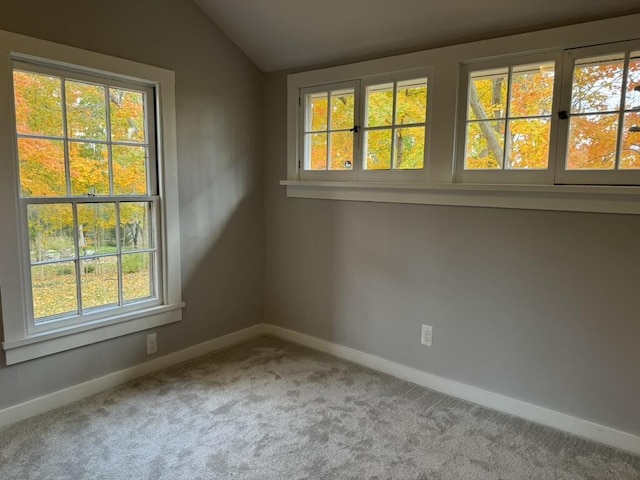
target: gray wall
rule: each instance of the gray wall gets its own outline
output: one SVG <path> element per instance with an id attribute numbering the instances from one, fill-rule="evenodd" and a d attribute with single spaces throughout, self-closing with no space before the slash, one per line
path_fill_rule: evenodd
<path id="1" fill-rule="evenodd" d="M 0 9 L 0 29 L 11 31 L 174 70 L 176 75 L 177 124 L 183 287 L 183 297 L 187 304 L 182 322 L 157 329 L 160 356 L 264 321 L 264 245 L 263 180 L 260 148 L 260 72 L 190 0 L 76 0 L 54 1 L 3 0 Z M 75 384 L 146 361 L 145 332 L 124 337 L 9 367 L 0 366 L 0 409 Z"/>
<path id="2" fill-rule="evenodd" d="M 640 384 L 638 370 L 640 363 L 640 218 L 633 216 L 292 199 L 286 199 L 285 189 L 277 184 L 286 177 L 286 75 L 278 73 L 264 75 L 264 102 L 267 322 L 325 339 L 441 376 L 640 435 Z M 430 349 L 419 344 L 420 324 L 434 325 L 434 344 Z"/>

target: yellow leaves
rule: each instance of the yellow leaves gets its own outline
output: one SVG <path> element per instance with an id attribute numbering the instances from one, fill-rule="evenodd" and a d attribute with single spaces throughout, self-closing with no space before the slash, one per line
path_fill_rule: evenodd
<path id="1" fill-rule="evenodd" d="M 59 78 L 16 70 L 13 75 L 15 98 L 16 125 L 18 133 L 36 135 L 59 136 L 63 135 L 63 120 L 61 98 L 61 82 Z"/>
<path id="2" fill-rule="evenodd" d="M 144 93 L 112 88 L 109 89 L 110 105 L 111 135 L 113 141 L 127 141 L 145 143 L 145 127 L 144 123 L 145 111 L 145 97 Z"/>
<path id="3" fill-rule="evenodd" d="M 33 267 L 32 276 L 35 318 L 44 318 L 50 316 L 77 311 L 76 288 L 76 279 L 75 270 L 72 263 L 65 263 L 48 266 Z M 105 282 L 105 278 L 112 278 L 112 273 L 100 273 L 94 268 L 83 272 L 82 291 L 85 307 L 111 304 L 118 296 L 117 281 Z M 146 298 L 150 296 L 149 272 L 144 270 L 132 273 L 123 272 L 123 282 L 126 286 L 128 300 Z M 39 270 L 44 268 L 48 270 Z"/>
<path id="4" fill-rule="evenodd" d="M 366 92 L 365 168 L 369 170 L 418 169 L 424 167 L 426 110 L 427 106 L 427 78 L 422 78 L 367 86 Z"/>

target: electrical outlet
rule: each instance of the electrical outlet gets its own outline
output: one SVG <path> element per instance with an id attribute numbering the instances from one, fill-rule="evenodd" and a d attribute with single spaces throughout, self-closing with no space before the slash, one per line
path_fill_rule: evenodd
<path id="1" fill-rule="evenodd" d="M 147 335 L 147 355 L 149 355 L 157 353 L 158 349 L 157 338 L 157 333 L 154 333 Z"/>
<path id="2" fill-rule="evenodd" d="M 433 327 L 428 325 L 423 324 L 422 326 L 421 337 L 421 344 L 427 346 L 432 346 L 433 332 Z"/>

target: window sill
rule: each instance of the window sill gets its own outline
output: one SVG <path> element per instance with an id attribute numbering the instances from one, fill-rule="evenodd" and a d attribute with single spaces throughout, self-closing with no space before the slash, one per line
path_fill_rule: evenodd
<path id="1" fill-rule="evenodd" d="M 5 350 L 6 364 L 10 365 L 83 346 L 179 321 L 182 319 L 182 309 L 185 303 L 159 306 L 108 318 L 99 322 L 66 328 L 33 335 L 23 339 L 3 342 L 1 347 Z"/>
<path id="2" fill-rule="evenodd" d="M 396 203 L 459 206 L 582 212 L 631 214 L 640 214 L 640 187 L 614 186 L 548 185 L 465 184 L 417 184 L 303 181 L 285 180 L 279 183 L 286 187 L 287 197 L 294 198 L 320 199 Z"/>

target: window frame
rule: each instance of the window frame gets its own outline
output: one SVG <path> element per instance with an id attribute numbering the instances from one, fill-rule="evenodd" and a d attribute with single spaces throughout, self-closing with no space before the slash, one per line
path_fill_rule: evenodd
<path id="1" fill-rule="evenodd" d="M 625 52 L 622 92 L 621 96 L 623 100 L 617 113 L 619 122 L 624 119 L 625 107 L 624 100 L 626 83 L 628 75 L 628 64 L 630 51 L 640 51 L 640 38 L 638 39 L 619 42 L 608 42 L 604 44 L 566 49 L 564 53 L 563 81 L 559 111 L 566 111 L 569 118 L 561 121 L 558 130 L 558 147 L 556 156 L 555 183 L 570 185 L 623 185 L 640 186 L 640 170 L 566 170 L 566 164 L 567 152 L 569 144 L 569 129 L 570 125 L 573 78 L 575 61 L 581 58 Z M 616 141 L 616 155 L 620 154 L 620 144 L 623 132 L 623 124 L 618 123 L 618 133 Z"/>
<path id="2" fill-rule="evenodd" d="M 338 77 L 335 81 L 323 83 L 313 82 L 312 86 L 305 83 L 299 84 L 293 92 L 295 99 L 295 129 L 292 131 L 290 122 L 288 134 L 289 140 L 295 138 L 295 155 L 289 147 L 289 172 L 293 171 L 296 180 L 305 181 L 358 182 L 420 182 L 425 180 L 429 164 L 429 147 L 431 135 L 430 121 L 431 103 L 428 99 L 433 96 L 431 84 L 433 69 L 429 66 L 421 66 L 389 72 L 379 68 L 372 70 L 370 74 L 359 76 L 350 76 Z M 423 168 L 411 170 L 368 170 L 364 168 L 364 127 L 366 111 L 366 88 L 374 84 L 397 82 L 427 77 L 427 103 L 425 123 L 425 150 Z M 306 110 L 305 95 L 316 92 L 328 91 L 353 86 L 355 98 L 355 124 L 358 128 L 358 132 L 354 132 L 354 151 L 353 168 L 349 170 L 340 170 L 312 171 L 305 168 L 304 142 Z M 289 112 L 291 112 L 291 103 L 292 89 L 290 88 Z M 397 126 L 394 118 L 393 129 Z"/>
<path id="3" fill-rule="evenodd" d="M 431 86 L 432 74 L 432 68 L 427 66 L 403 71 L 372 75 L 362 78 L 361 83 L 361 88 L 360 135 L 360 146 L 358 154 L 359 167 L 358 174 L 358 180 L 364 182 L 409 182 L 422 181 L 429 166 L 431 130 L 430 117 L 430 108 L 432 103 L 429 99 L 433 96 L 433 90 Z M 397 82 L 427 78 L 427 102 L 425 116 L 425 127 L 423 167 L 420 169 L 404 170 L 399 169 L 379 170 L 364 169 L 365 142 L 364 141 L 366 128 L 365 126 L 367 101 L 366 100 L 366 91 L 367 87 L 378 84 L 391 83 L 397 88 Z M 393 131 L 397 128 L 402 128 L 401 124 L 397 124 L 394 119 L 390 127 Z M 390 162 L 393 163 L 393 157 Z"/>
<path id="4" fill-rule="evenodd" d="M 0 54 L 6 61 L 0 63 L 0 78 L 7 80 L 0 83 L 0 111 L 12 113 L 0 116 L 0 185 L 0 221 L 14 233 L 0 236 L 0 287 L 4 338 L 2 343 L 7 365 L 9 365 L 182 320 L 180 249 L 177 180 L 177 162 L 175 104 L 175 75 L 172 71 L 11 33 L 0 31 Z M 90 76 L 104 77 L 122 82 L 150 86 L 153 90 L 153 97 L 147 99 L 154 104 L 157 113 L 152 123 L 156 132 L 158 200 L 154 200 L 161 206 L 156 213 L 158 244 L 163 246 L 157 251 L 160 280 L 157 285 L 159 301 L 136 308 L 113 311 L 109 315 L 87 318 L 86 322 L 70 325 L 59 324 L 49 330 L 35 329 L 29 320 L 30 296 L 25 288 L 31 289 L 23 259 L 29 258 L 28 238 L 25 245 L 25 219 L 20 204 L 13 88 L 13 61 L 40 65 L 45 68 L 83 72 Z"/>
<path id="5" fill-rule="evenodd" d="M 102 140 L 90 139 L 77 139 L 64 132 L 61 137 L 50 137 L 63 142 L 65 151 L 65 168 L 68 183 L 70 179 L 70 158 L 68 145 L 73 142 L 102 144 L 110 148 L 116 145 L 145 146 L 148 150 L 145 167 L 147 174 L 146 182 L 147 193 L 143 195 L 134 195 L 102 194 L 90 197 L 74 195 L 72 191 L 72 185 L 67 185 L 68 195 L 43 197 L 19 195 L 18 202 L 20 213 L 19 221 L 22 245 L 29 245 L 28 230 L 28 205 L 71 204 L 75 213 L 79 205 L 88 204 L 97 204 L 148 203 L 154 205 L 150 223 L 151 233 L 156 244 L 146 249 L 144 253 L 152 253 L 154 260 L 150 271 L 154 292 L 153 296 L 132 302 L 119 304 L 115 306 L 95 307 L 87 313 L 82 313 L 80 292 L 82 280 L 79 263 L 89 258 L 77 252 L 67 261 L 79 264 L 75 266 L 76 273 L 78 312 L 73 314 L 45 317 L 39 320 L 35 318 L 33 298 L 32 264 L 25 248 L 22 257 L 24 273 L 24 290 L 26 298 L 27 330 L 29 335 L 92 322 L 118 315 L 157 306 L 162 304 L 162 292 L 161 285 L 162 273 L 159 259 L 162 255 L 161 235 L 158 236 L 160 203 L 158 192 L 158 184 L 156 145 L 154 88 L 147 85 L 127 82 L 65 69 L 54 68 L 50 65 L 30 63 L 19 60 L 12 60 L 12 72 L 18 71 L 46 75 L 61 79 L 61 88 L 66 88 L 66 80 L 85 82 L 90 85 L 98 85 L 145 93 L 145 133 L 146 143 L 120 142 L 109 139 Z M 34 138 L 33 136 L 20 134 L 15 126 L 16 143 L 20 138 Z M 104 256 L 115 256 L 121 259 L 126 255 L 136 252 L 121 252 Z M 122 279 L 122 271 L 118 269 L 118 280 Z M 67 106 L 63 105 L 62 110 L 64 119 Z M 105 111 L 107 121 L 109 125 L 108 106 Z M 13 160 L 19 165 L 18 157 Z M 119 283 L 119 293 L 123 288 Z"/>
<path id="6" fill-rule="evenodd" d="M 556 154 L 558 141 L 558 119 L 557 114 L 560 104 L 560 91 L 563 67 L 563 52 L 559 50 L 542 53 L 523 55 L 515 55 L 487 60 L 464 63 L 460 66 L 459 110 L 458 108 L 454 183 L 503 184 L 531 184 L 552 185 L 554 181 Z M 554 78 L 554 91 L 552 101 L 548 164 L 547 169 L 543 170 L 510 169 L 480 170 L 465 169 L 466 136 L 468 101 L 471 74 L 477 71 L 504 68 L 508 68 L 510 73 L 512 68 L 523 65 L 547 62 L 555 61 Z M 508 114 L 505 118 L 506 126 L 512 118 Z M 507 92 L 507 106 L 509 103 L 510 88 Z"/>
<path id="7" fill-rule="evenodd" d="M 306 168 L 305 143 L 306 106 L 305 101 L 306 95 L 322 92 L 329 92 L 350 88 L 354 88 L 354 126 L 357 125 L 360 100 L 359 94 L 360 88 L 359 81 L 355 80 L 319 85 L 300 89 L 299 98 L 299 122 L 298 127 L 299 131 L 298 148 L 299 175 L 301 180 L 326 180 L 355 181 L 357 178 L 357 164 L 359 137 L 357 133 L 353 132 L 353 152 L 352 169 L 348 170 L 311 170 Z M 330 149 L 328 145 L 327 158 L 330 163 Z M 330 137 L 331 126 L 327 124 L 327 132 Z"/>

